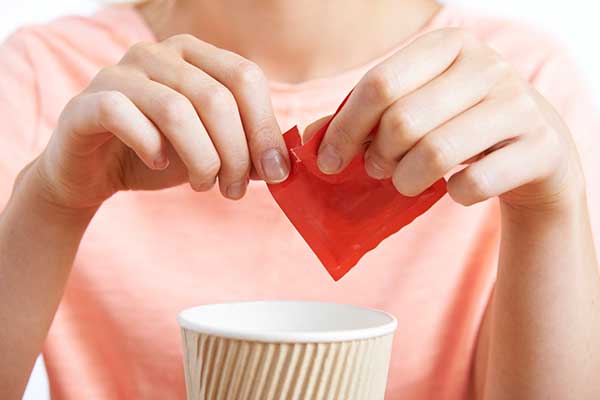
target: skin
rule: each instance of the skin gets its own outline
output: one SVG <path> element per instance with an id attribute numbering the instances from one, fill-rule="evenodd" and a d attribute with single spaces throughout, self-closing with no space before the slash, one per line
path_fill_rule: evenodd
<path id="1" fill-rule="evenodd" d="M 69 102 L 45 151 L 19 174 L 10 202 L 0 216 L 0 327 L 0 398 L 19 399 L 57 307 L 81 238 L 101 203 L 119 190 L 159 189 L 187 182 L 197 191 L 205 191 L 217 181 L 225 198 L 242 198 L 250 175 L 275 183 L 287 178 L 289 163 L 269 99 L 266 76 L 277 80 L 298 81 L 337 73 L 383 53 L 430 18 L 439 6 L 430 1 L 326 2 L 263 1 L 260 8 L 250 0 L 212 1 L 177 1 L 166 18 L 158 18 L 152 3 L 139 7 L 161 42 L 133 46 L 118 65 L 103 69 L 83 92 Z M 594 376 L 600 368 L 600 283 L 586 203 L 584 179 L 570 132 L 552 107 L 498 55 L 464 31 L 447 29 L 424 35 L 369 72 L 357 86 L 341 113 L 332 121 L 320 150 L 319 165 L 325 173 L 337 173 L 358 153 L 373 127 L 379 126 L 365 154 L 367 172 L 376 179 L 391 177 L 399 192 L 413 196 L 452 171 L 447 187 L 452 198 L 466 206 L 497 196 L 501 202 L 502 234 L 496 287 L 481 327 L 473 370 L 473 399 L 591 399 L 600 397 L 600 383 Z M 377 21 L 377 35 L 367 21 Z"/>
<path id="2" fill-rule="evenodd" d="M 600 385 L 594 377 L 600 367 L 600 289 L 597 263 L 586 203 L 584 179 L 576 149 L 568 129 L 550 104 L 497 54 L 468 33 L 455 29 L 445 29 L 424 35 L 369 72 L 358 84 L 342 110 L 333 120 L 319 149 L 319 166 L 324 173 L 335 173 L 343 169 L 361 149 L 370 132 L 377 127 L 374 137 L 364 155 L 367 172 L 376 179 L 391 178 L 400 193 L 409 196 L 417 195 L 449 172 L 448 192 L 455 201 L 467 206 L 498 196 L 501 204 L 502 232 L 496 287 L 482 325 L 474 370 L 473 397 L 477 399 L 594 399 L 600 397 Z"/>

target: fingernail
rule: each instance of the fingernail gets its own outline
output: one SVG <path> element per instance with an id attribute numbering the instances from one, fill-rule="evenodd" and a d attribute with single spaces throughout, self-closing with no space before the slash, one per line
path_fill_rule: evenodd
<path id="1" fill-rule="evenodd" d="M 227 196 L 228 197 L 232 199 L 237 199 L 241 198 L 245 194 L 246 188 L 246 183 L 239 182 L 231 184 L 228 188 L 226 192 Z"/>
<path id="2" fill-rule="evenodd" d="M 265 152 L 262 157 L 261 162 L 262 168 L 265 175 L 268 181 L 272 183 L 278 183 L 284 181 L 287 177 L 289 173 L 289 168 L 283 157 L 277 149 L 270 149 Z"/>
<path id="3" fill-rule="evenodd" d="M 375 179 L 384 179 L 385 177 L 385 171 L 382 166 L 375 162 L 371 156 L 370 157 L 368 153 L 365 156 L 365 168 L 369 176 L 370 176 Z"/>
<path id="4" fill-rule="evenodd" d="M 342 159 L 334 147 L 329 144 L 325 144 L 321 149 L 318 156 L 318 160 L 317 160 L 319 168 L 323 173 L 330 174 L 336 173 L 341 167 L 342 163 Z"/>
<path id="5" fill-rule="evenodd" d="M 169 165 L 169 160 L 166 154 L 162 153 L 154 162 L 153 165 L 154 169 L 158 170 L 162 170 L 166 169 Z"/>

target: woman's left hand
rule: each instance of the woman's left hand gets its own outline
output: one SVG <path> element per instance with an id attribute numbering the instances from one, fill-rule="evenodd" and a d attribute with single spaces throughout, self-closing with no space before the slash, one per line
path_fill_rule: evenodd
<path id="1" fill-rule="evenodd" d="M 324 173 L 333 174 L 342 170 L 370 139 L 369 132 L 375 133 L 365 152 L 365 163 L 368 174 L 377 179 L 391 178 L 399 192 L 408 196 L 418 195 L 439 179 L 463 164 L 469 165 L 454 173 L 448 181 L 448 191 L 454 200 L 464 205 L 470 205 L 498 195 L 505 204 L 518 209 L 567 208 L 571 199 L 582 193 L 583 179 L 576 150 L 567 127 L 549 103 L 494 51 L 469 34 L 457 29 L 444 29 L 424 35 L 367 73 L 357 86 L 342 109 L 330 124 L 319 151 L 319 166 Z"/>

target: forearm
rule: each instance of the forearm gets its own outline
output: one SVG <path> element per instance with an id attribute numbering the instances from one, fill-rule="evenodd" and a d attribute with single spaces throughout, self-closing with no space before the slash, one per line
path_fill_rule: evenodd
<path id="1" fill-rule="evenodd" d="M 18 179 L 13 193 L 5 209 L 0 216 L 0 355 L 0 398 L 7 399 L 20 398 L 35 359 L 40 351 L 55 312 L 60 301 L 69 272 L 80 241 L 95 210 L 83 210 L 68 212 L 55 206 L 45 198 L 34 168 L 30 166 Z"/>
<path id="2" fill-rule="evenodd" d="M 517 211 L 504 204 L 502 212 L 502 236 L 497 283 L 490 310 L 488 358 L 486 365 L 484 400 L 506 399 L 600 399 L 600 381 L 596 378 L 600 367 L 600 288 L 599 273 L 585 199 L 583 195 L 562 212 Z"/>

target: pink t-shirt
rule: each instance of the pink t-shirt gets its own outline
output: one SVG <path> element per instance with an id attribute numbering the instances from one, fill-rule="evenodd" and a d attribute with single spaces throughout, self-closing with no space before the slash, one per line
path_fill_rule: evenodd
<path id="1" fill-rule="evenodd" d="M 477 333 L 495 281 L 499 231 L 497 201 L 492 201 L 466 208 L 454 203 L 448 196 L 408 227 L 383 242 L 340 282 L 334 283 L 272 199 L 264 183 L 251 182 L 246 198 L 239 202 L 225 201 L 217 191 L 196 194 L 186 185 L 158 192 L 129 192 L 116 194 L 99 210 L 83 241 L 63 300 L 43 349 L 53 399 L 182 399 L 185 395 L 179 330 L 175 318 L 180 310 L 198 304 L 251 299 L 301 299 L 351 303 L 385 310 L 397 316 L 400 325 L 395 338 L 387 396 L 389 400 L 467 399 Z M 116 63 L 132 43 L 156 40 L 139 15 L 129 6 L 110 6 L 92 17 L 66 17 L 48 24 L 20 29 L 0 49 L 0 206 L 7 201 L 16 173 L 44 147 L 66 102 L 84 88 L 101 67 Z M 561 112 L 578 141 L 587 176 L 592 218 L 597 233 L 600 228 L 600 160 L 591 153 L 600 146 L 599 121 L 573 66 L 552 40 L 537 32 L 508 22 L 472 16 L 456 8 L 444 7 L 423 31 L 459 25 L 474 32 L 512 62 Z M 284 130 L 299 122 L 301 126 L 332 112 L 362 75 L 383 58 L 335 77 L 296 84 L 272 83 L 272 98 L 279 122 Z"/>

